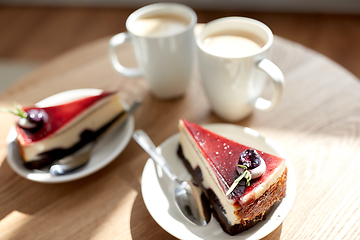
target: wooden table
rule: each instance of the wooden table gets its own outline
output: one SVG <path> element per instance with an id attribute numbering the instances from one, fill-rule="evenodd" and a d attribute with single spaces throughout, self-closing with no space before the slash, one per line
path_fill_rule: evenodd
<path id="1" fill-rule="evenodd" d="M 274 61 L 283 71 L 286 78 L 286 88 L 280 104 L 272 111 L 267 113 L 257 112 L 237 124 L 250 127 L 275 141 L 287 154 L 295 169 L 297 181 L 297 196 L 291 211 L 283 223 L 265 239 L 328 239 L 341 238 L 354 239 L 360 236 L 360 190 L 360 151 L 360 82 L 354 76 L 332 61 L 302 46 L 276 36 L 274 47 Z M 5 140 L 14 119 L 8 114 L 0 112 L 0 239 L 174 239 L 155 222 L 147 211 L 142 198 L 140 184 L 143 167 L 149 156 L 132 140 L 125 149 L 110 165 L 90 176 L 76 181 L 58 184 L 36 183 L 18 176 L 10 167 L 6 160 L 7 153 Z M 140 79 L 126 79 L 120 76 L 111 68 L 107 55 L 107 43 L 110 38 L 103 38 L 67 53 L 45 64 L 6 91 L 0 98 L 0 106 L 11 107 L 14 100 L 23 105 L 30 105 L 50 95 L 66 90 L 80 88 L 100 88 L 108 90 L 120 90 L 125 100 L 130 103 L 137 97 L 143 97 L 143 106 L 135 113 L 135 122 L 136 128 L 145 130 L 157 145 L 176 132 L 179 118 L 185 118 L 200 124 L 222 122 L 212 113 L 202 90 L 197 70 L 185 97 L 171 101 L 161 101 L 154 98 L 148 91 L 146 83 Z M 120 50 L 121 58 L 128 61 L 128 66 L 136 66 L 131 48 L 126 46 Z"/>

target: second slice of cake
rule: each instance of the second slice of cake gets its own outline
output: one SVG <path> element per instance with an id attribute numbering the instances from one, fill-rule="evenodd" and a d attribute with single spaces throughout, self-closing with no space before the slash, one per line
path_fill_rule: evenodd
<path id="1" fill-rule="evenodd" d="M 116 92 L 103 92 L 95 95 L 81 98 L 67 103 L 46 107 L 29 107 L 20 109 L 27 117 L 18 119 L 16 124 L 17 138 L 18 145 L 21 157 L 24 161 L 25 166 L 30 169 L 40 168 L 66 156 L 75 152 L 83 146 L 97 138 L 101 134 L 113 123 L 120 121 L 125 117 L 125 109 L 119 96 Z"/>

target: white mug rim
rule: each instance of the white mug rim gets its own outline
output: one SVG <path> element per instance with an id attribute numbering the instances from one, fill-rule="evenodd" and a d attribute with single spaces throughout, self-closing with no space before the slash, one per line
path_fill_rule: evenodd
<path id="1" fill-rule="evenodd" d="M 153 4 L 147 5 L 136 10 L 132 13 L 130 15 L 127 19 L 126 22 L 126 28 L 128 32 L 135 36 L 148 39 L 156 39 L 173 37 L 184 33 L 185 32 L 192 30 L 197 22 L 197 16 L 194 10 L 191 8 L 185 5 L 177 3 L 155 3 Z M 143 36 L 136 34 L 132 31 L 131 32 L 131 28 L 130 24 L 134 23 L 136 19 L 140 18 L 143 14 L 160 9 L 165 9 L 168 8 L 179 8 L 189 13 L 191 17 L 191 19 L 188 25 L 181 31 L 175 34 L 167 36 Z"/>
<path id="2" fill-rule="evenodd" d="M 218 58 L 229 59 L 240 59 L 251 58 L 260 54 L 266 51 L 272 46 L 274 37 L 272 32 L 270 28 L 265 24 L 257 20 L 251 18 L 243 17 L 223 17 L 225 18 L 220 18 L 206 23 L 202 29 L 196 37 L 196 43 L 199 49 L 204 52 L 208 54 Z M 231 56 L 226 57 L 214 54 L 209 52 L 210 51 L 205 50 L 203 44 L 201 40 L 202 35 L 206 29 L 213 26 L 223 22 L 236 22 L 242 21 L 240 22 L 246 22 L 254 24 L 260 27 L 267 33 L 268 37 L 268 39 L 265 45 L 259 50 L 251 54 L 244 56 L 235 56 L 231 57 Z"/>

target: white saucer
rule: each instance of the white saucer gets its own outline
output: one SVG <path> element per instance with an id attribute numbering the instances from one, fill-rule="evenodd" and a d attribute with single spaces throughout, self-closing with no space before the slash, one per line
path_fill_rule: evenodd
<path id="1" fill-rule="evenodd" d="M 267 216 L 265 220 L 261 221 L 253 227 L 235 236 L 231 236 L 223 232 L 219 224 L 213 216 L 210 222 L 207 226 L 203 227 L 196 226 L 187 221 L 178 210 L 174 201 L 174 184 L 150 158 L 145 165 L 142 176 L 141 188 L 144 201 L 147 208 L 153 218 L 161 227 L 172 235 L 180 239 L 217 239 L 221 240 L 230 239 L 259 239 L 264 237 L 276 229 L 281 224 L 293 205 L 296 192 L 296 180 L 294 171 L 290 161 L 286 160 L 288 171 L 287 189 L 286 195 L 280 204 L 276 204 Z M 260 136 L 258 132 L 249 128 L 228 124 L 210 124 L 204 126 L 215 132 L 234 140 L 263 151 L 286 158 L 285 154 L 271 139 Z M 177 155 L 177 150 L 179 142 L 179 134 L 175 134 L 160 145 L 157 150 L 162 153 L 172 169 L 180 178 L 189 180 L 192 177 L 188 173 L 181 160 Z"/>
<path id="2" fill-rule="evenodd" d="M 66 175 L 58 176 L 54 176 L 49 173 L 42 172 L 38 170 L 32 170 L 28 169 L 24 166 L 23 161 L 20 156 L 16 142 L 16 132 L 14 128 L 11 129 L 7 137 L 8 151 L 7 161 L 12 169 L 21 176 L 32 181 L 48 183 L 58 183 L 71 181 L 85 177 L 101 169 L 114 160 L 123 150 L 127 145 L 131 138 L 134 128 L 134 118 L 130 116 L 123 125 L 117 127 L 113 131 L 102 138 L 96 145 L 92 151 L 90 160 L 85 166 L 78 170 Z M 36 106 L 40 106 L 43 107 L 71 101 L 75 100 L 75 99 L 87 96 L 97 95 L 103 91 L 99 89 L 76 89 L 56 94 L 37 103 Z"/>

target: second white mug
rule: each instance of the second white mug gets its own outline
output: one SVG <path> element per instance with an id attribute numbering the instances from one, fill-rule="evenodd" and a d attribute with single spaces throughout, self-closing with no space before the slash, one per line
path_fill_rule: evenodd
<path id="1" fill-rule="evenodd" d="M 271 109 L 279 102 L 284 86 L 284 77 L 281 71 L 274 63 L 269 60 L 271 56 L 271 49 L 273 42 L 273 35 L 270 29 L 264 24 L 256 20 L 242 17 L 228 17 L 215 20 L 206 24 L 200 33 L 197 35 L 196 40 L 198 51 L 199 69 L 206 95 L 214 112 L 220 117 L 225 120 L 231 122 L 239 121 L 247 116 L 255 109 L 266 111 Z M 261 97 L 266 84 L 267 77 L 269 77 L 274 85 L 274 91 L 271 101 Z"/>
<path id="2" fill-rule="evenodd" d="M 143 76 L 148 82 L 151 92 L 157 97 L 161 99 L 169 99 L 181 96 L 185 93 L 191 77 L 193 69 L 195 45 L 194 36 L 194 27 L 197 21 L 196 13 L 190 8 L 182 4 L 170 3 L 156 3 L 141 8 L 132 13 L 128 18 L 126 22 L 126 27 L 128 32 L 121 33 L 114 36 L 110 39 L 109 46 L 109 54 L 111 62 L 116 71 L 127 77 L 136 77 Z M 116 48 L 126 42 L 131 42 L 133 46 L 136 58 L 138 64 L 138 68 L 125 68 L 118 60 L 116 52 Z"/>

